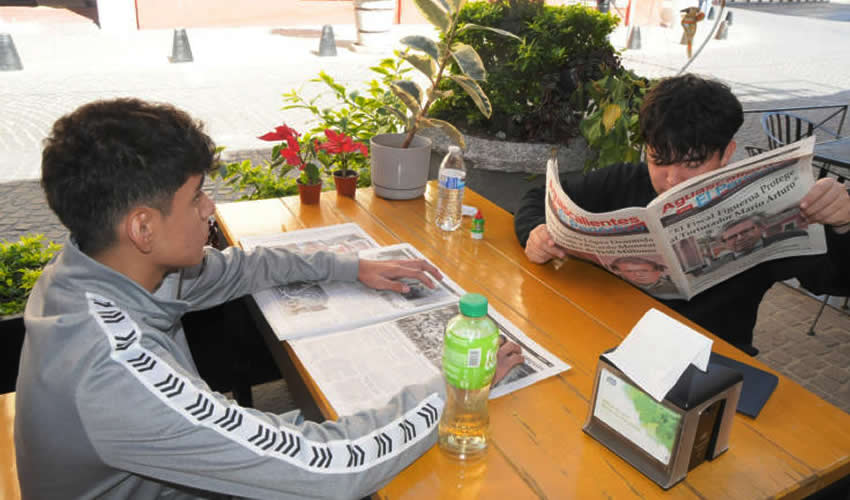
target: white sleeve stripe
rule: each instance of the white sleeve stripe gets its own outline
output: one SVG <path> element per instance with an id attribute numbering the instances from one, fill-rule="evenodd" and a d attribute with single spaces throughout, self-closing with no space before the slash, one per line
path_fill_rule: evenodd
<path id="1" fill-rule="evenodd" d="M 348 473 L 362 471 L 393 458 L 426 437 L 430 429 L 437 424 L 444 405 L 442 398 L 436 392 L 430 395 L 409 411 L 382 427 L 357 439 L 320 442 L 305 439 L 302 433 L 284 426 L 278 427 L 245 411 L 236 404 L 224 405 L 182 373 L 141 345 L 142 331 L 134 321 L 111 301 L 87 291 L 90 312 L 103 331 L 112 347 L 111 358 L 120 363 L 153 394 L 161 401 L 195 425 L 204 426 L 237 443 L 258 455 L 276 458 L 307 471 L 318 473 Z"/>

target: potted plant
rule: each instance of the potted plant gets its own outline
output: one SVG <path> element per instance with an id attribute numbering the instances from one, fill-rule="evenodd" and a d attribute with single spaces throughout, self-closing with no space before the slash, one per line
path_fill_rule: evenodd
<path id="1" fill-rule="evenodd" d="M 338 195 L 354 197 L 356 190 L 359 173 L 351 163 L 355 157 L 368 158 L 368 148 L 363 144 L 354 141 L 351 136 L 326 129 L 325 131 L 326 141 L 319 143 L 314 143 L 318 159 L 325 167 L 327 172 L 332 174 Z"/>
<path id="2" fill-rule="evenodd" d="M 322 183 L 318 167 L 315 162 L 317 149 L 317 142 L 308 135 L 299 140 L 300 134 L 286 124 L 282 124 L 273 131 L 263 135 L 259 139 L 269 141 L 282 141 L 272 148 L 272 166 L 287 164 L 290 168 L 297 167 L 301 172 L 296 181 L 301 202 L 305 204 L 318 204 L 322 187 Z"/>
<path id="3" fill-rule="evenodd" d="M 16 242 L 0 242 L 0 354 L 0 393 L 13 392 L 17 373 L 20 353 L 24 337 L 24 324 L 22 315 L 30 292 L 44 267 L 62 247 L 52 242 L 45 244 L 44 235 L 25 235 Z"/>
<path id="4" fill-rule="evenodd" d="M 489 117 L 492 111 L 489 100 L 477 82 L 486 79 L 486 71 L 476 51 L 471 46 L 456 41 L 457 36 L 466 31 L 476 29 L 487 30 L 502 36 L 517 37 L 504 30 L 469 23 L 461 26 L 458 22 L 460 12 L 466 0 L 413 0 L 425 18 L 441 33 L 441 40 L 435 41 L 422 35 L 406 36 L 399 41 L 408 48 L 398 55 L 423 74 L 427 82 L 425 90 L 413 80 L 401 80 L 390 83 L 390 88 L 403 105 L 403 109 L 396 107 L 387 107 L 407 126 L 404 134 L 385 134 L 373 136 L 370 142 L 371 150 L 372 179 L 376 195 L 393 199 L 408 199 L 421 196 L 424 192 L 430 165 L 430 139 L 416 135 L 418 130 L 428 127 L 438 127 L 461 147 L 465 147 L 464 137 L 451 123 L 429 117 L 428 112 L 433 102 L 450 93 L 438 90 L 442 79 L 448 78 L 455 82 L 471 97 L 482 114 Z"/>

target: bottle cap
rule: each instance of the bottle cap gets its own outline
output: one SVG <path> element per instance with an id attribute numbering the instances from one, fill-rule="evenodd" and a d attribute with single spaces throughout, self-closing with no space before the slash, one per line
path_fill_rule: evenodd
<path id="1" fill-rule="evenodd" d="M 460 147 L 456 145 L 450 145 L 448 149 L 448 153 L 451 154 L 462 154 L 462 151 Z"/>
<path id="2" fill-rule="evenodd" d="M 461 297 L 459 304 L 460 311 L 463 315 L 471 317 L 481 317 L 486 315 L 488 310 L 488 303 L 487 298 L 480 294 L 474 293 L 467 293 Z"/>

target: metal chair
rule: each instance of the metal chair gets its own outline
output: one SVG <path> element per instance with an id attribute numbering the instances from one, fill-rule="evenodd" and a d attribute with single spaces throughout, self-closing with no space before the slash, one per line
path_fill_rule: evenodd
<path id="1" fill-rule="evenodd" d="M 833 296 L 829 295 L 824 295 L 819 310 L 814 319 L 807 333 L 810 337 L 815 335 L 815 328 L 829 300 Z M 769 150 L 762 147 L 750 145 L 745 145 L 744 147 L 749 157 L 752 157 L 765 152 Z M 819 170 L 818 179 L 825 177 L 830 172 L 827 165 L 816 166 Z M 848 303 L 850 297 L 845 297 L 842 309 L 849 312 Z M 843 176 L 839 175 L 838 178 L 838 182 L 843 182 L 844 180 Z M 767 135 L 770 139 L 770 134 Z"/>
<path id="2" fill-rule="evenodd" d="M 750 145 L 745 145 L 744 147 L 749 157 L 757 156 L 757 155 L 762 153 L 768 151 L 768 149 L 762 147 Z"/>
<path id="3" fill-rule="evenodd" d="M 766 135 L 769 149 L 773 149 L 816 134 L 820 137 L 826 136 L 830 139 L 836 139 L 840 137 L 839 133 L 831 130 L 824 126 L 822 122 L 816 123 L 806 118 L 785 111 L 763 112 L 761 119 L 762 127 Z"/>

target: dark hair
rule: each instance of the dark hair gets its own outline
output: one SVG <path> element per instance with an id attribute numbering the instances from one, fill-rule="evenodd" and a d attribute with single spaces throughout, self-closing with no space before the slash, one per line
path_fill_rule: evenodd
<path id="1" fill-rule="evenodd" d="M 124 215 L 136 205 L 145 204 L 168 214 L 174 194 L 191 176 L 208 172 L 213 166 L 216 154 L 213 140 L 203 132 L 203 124 L 195 121 L 186 113 L 168 104 L 152 103 L 130 98 L 94 101 L 57 120 L 45 142 L 42 158 L 42 185 L 50 207 L 75 238 L 81 250 L 91 255 L 108 247 L 116 241 L 116 226 Z"/>
<path id="2" fill-rule="evenodd" d="M 648 146 L 652 149 L 653 161 L 660 166 L 683 162 L 704 162 L 715 153 L 724 151 L 743 122 L 742 106 L 728 86 L 715 80 L 705 79 L 691 73 L 661 80 L 648 92 L 642 104 L 639 117 L 641 132 Z"/>
<path id="3" fill-rule="evenodd" d="M 619 265 L 625 264 L 650 265 L 656 271 L 666 271 L 666 266 L 650 259 L 634 256 L 627 256 L 625 257 L 620 257 L 611 262 L 610 267 L 614 270 L 619 270 Z"/>

